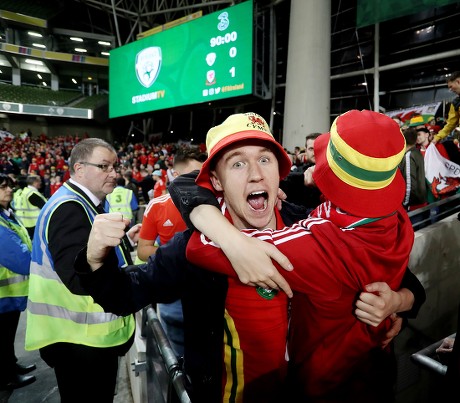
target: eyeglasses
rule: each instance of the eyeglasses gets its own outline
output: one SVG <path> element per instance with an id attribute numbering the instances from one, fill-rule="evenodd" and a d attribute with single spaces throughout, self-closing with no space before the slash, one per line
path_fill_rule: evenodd
<path id="1" fill-rule="evenodd" d="M 0 185 L 0 189 L 6 189 L 8 187 L 12 189 L 14 189 L 14 185 L 11 185 L 7 183 L 2 184 Z"/>
<path id="2" fill-rule="evenodd" d="M 80 161 L 81 164 L 93 166 L 98 168 L 105 173 L 109 173 L 115 170 L 117 173 L 119 170 L 120 165 L 118 163 L 114 164 L 95 164 L 90 162 Z"/>

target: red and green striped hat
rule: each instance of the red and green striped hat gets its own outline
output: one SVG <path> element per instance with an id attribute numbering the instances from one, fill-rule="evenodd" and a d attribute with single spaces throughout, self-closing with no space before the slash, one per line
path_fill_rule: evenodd
<path id="1" fill-rule="evenodd" d="M 344 211 L 359 217 L 379 217 L 387 215 L 398 209 L 402 205 L 405 189 L 405 183 L 398 166 L 405 153 L 405 139 L 397 123 L 391 118 L 383 114 L 367 110 L 351 110 L 337 117 L 331 127 L 330 132 L 322 135 L 317 138 L 314 145 L 316 162 L 313 179 L 326 198 Z"/>

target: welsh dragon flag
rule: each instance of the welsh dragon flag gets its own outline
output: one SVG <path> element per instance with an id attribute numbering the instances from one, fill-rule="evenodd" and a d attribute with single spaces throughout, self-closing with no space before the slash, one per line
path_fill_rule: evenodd
<path id="1" fill-rule="evenodd" d="M 425 159 L 425 176 L 430 186 L 431 192 L 435 198 L 439 198 L 447 194 L 450 194 L 460 188 L 460 165 L 457 164 L 443 157 L 439 152 L 435 145 L 431 144 L 426 148 Z"/>

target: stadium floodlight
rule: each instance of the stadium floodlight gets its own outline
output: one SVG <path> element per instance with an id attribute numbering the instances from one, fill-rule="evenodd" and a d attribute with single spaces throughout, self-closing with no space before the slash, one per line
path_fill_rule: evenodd
<path id="1" fill-rule="evenodd" d="M 31 59 L 25 59 L 25 63 L 31 64 L 34 65 L 38 65 L 43 66 L 43 62 L 39 60 Z"/>

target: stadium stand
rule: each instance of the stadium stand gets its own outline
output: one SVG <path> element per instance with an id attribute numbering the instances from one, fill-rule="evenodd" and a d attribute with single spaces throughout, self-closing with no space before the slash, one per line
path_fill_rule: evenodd
<path id="1" fill-rule="evenodd" d="M 56 91 L 47 88 L 43 88 L 24 86 L 14 86 L 10 84 L 0 84 L 0 101 L 27 104 L 62 106 L 68 105 L 73 101 L 81 97 L 81 93 L 77 91 L 64 90 Z"/>

